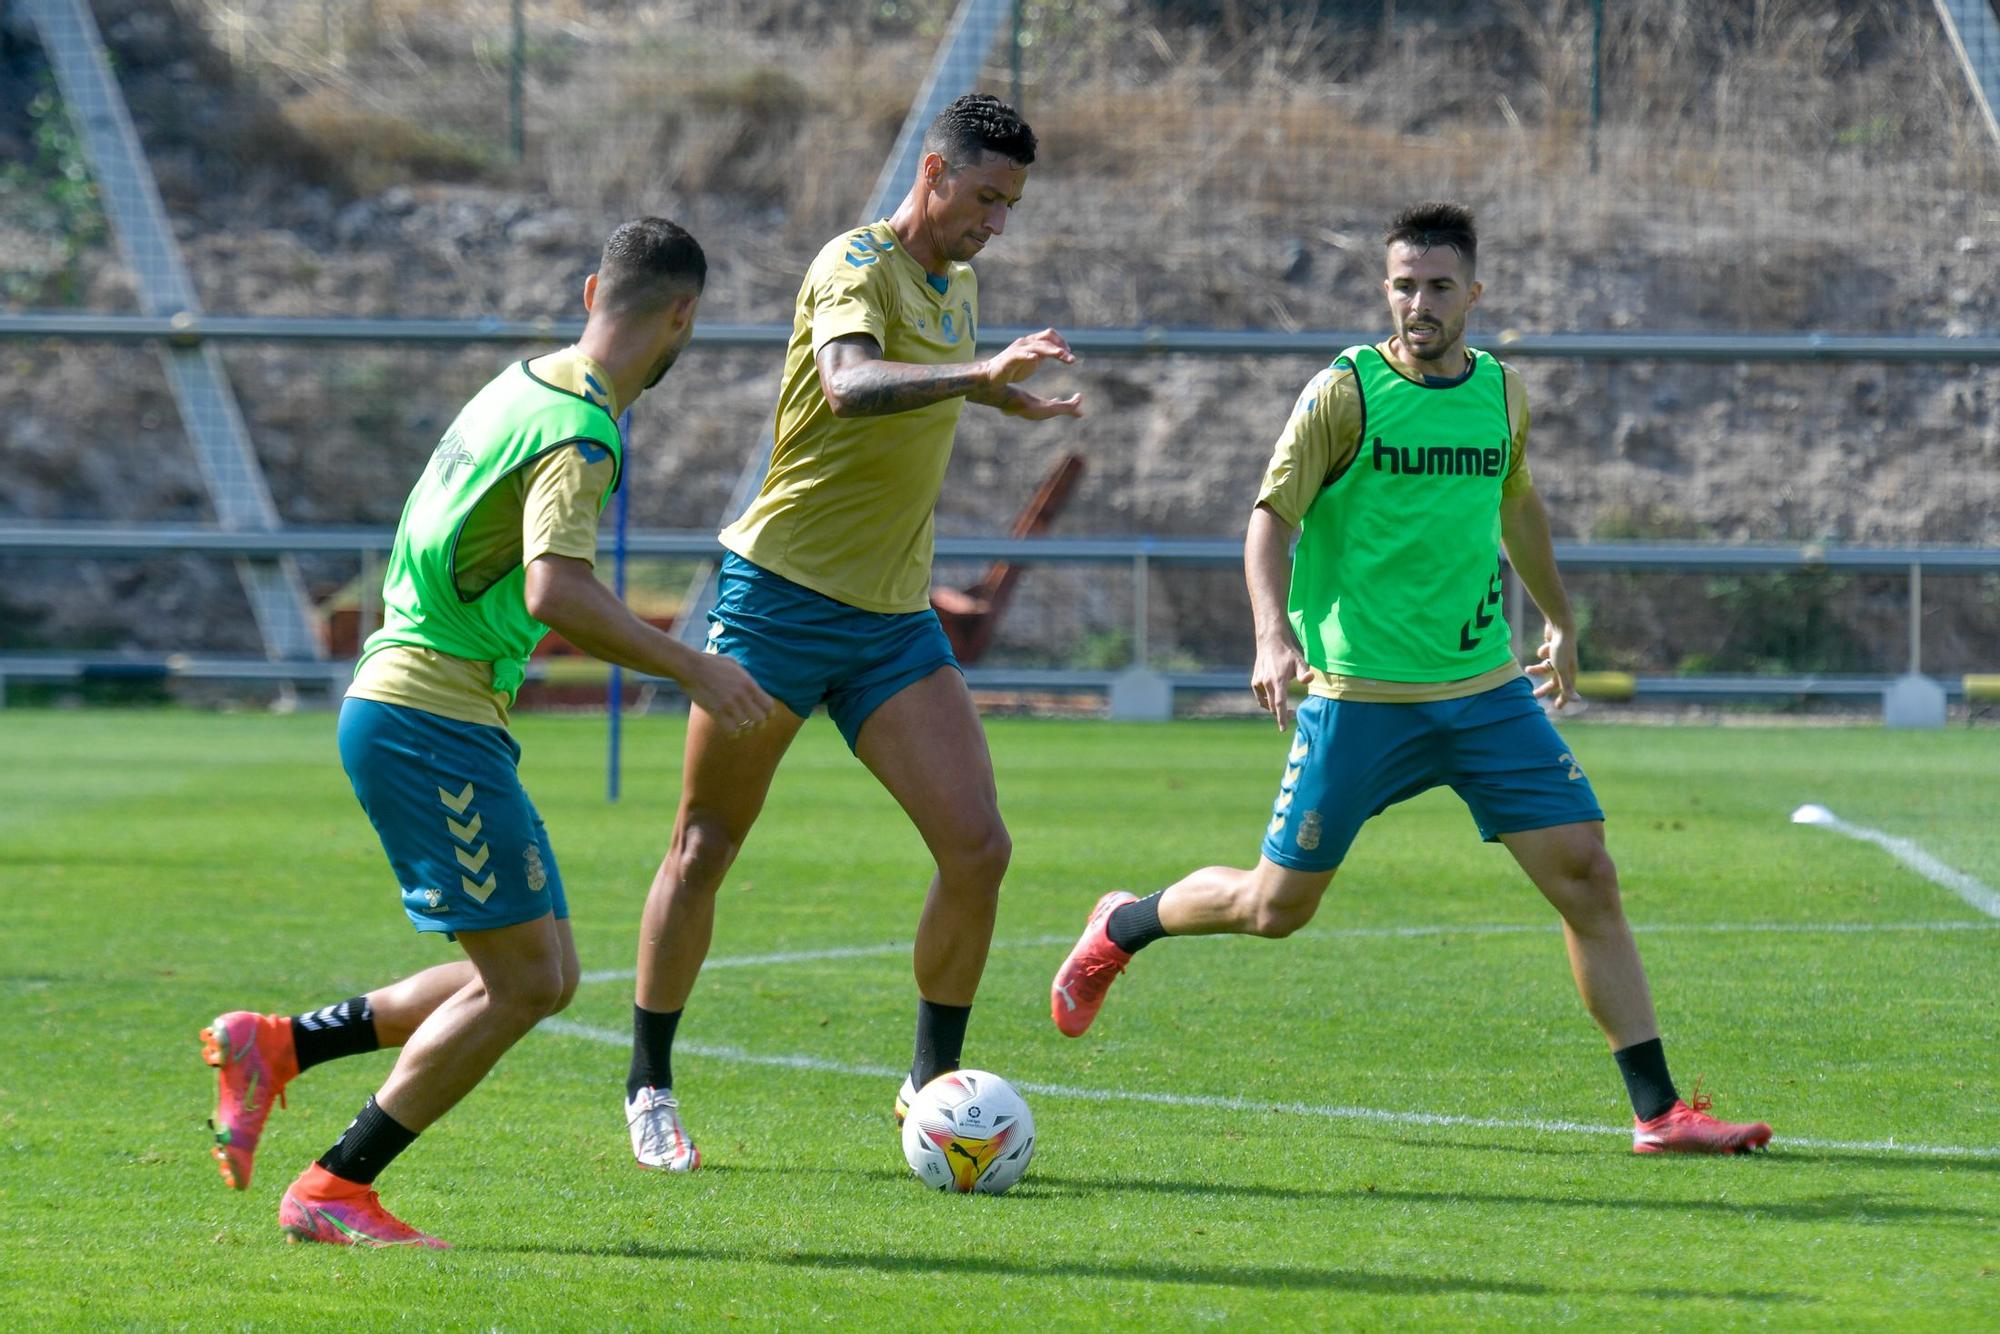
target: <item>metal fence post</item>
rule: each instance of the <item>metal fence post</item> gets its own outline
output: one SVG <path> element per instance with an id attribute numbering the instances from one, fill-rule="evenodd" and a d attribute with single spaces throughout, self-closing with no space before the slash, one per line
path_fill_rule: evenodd
<path id="1" fill-rule="evenodd" d="M 525 29 L 524 14 L 524 0 L 511 0 L 511 42 L 509 104 L 510 145 L 513 159 L 517 163 L 523 160 L 525 147 L 524 124 Z"/>
<path id="2" fill-rule="evenodd" d="M 1022 0 L 1013 0 L 1009 48 L 1010 56 L 1010 84 L 1011 104 L 1018 113 L 1021 109 L 1022 93 L 1022 59 L 1021 50 L 1022 28 Z"/>
<path id="3" fill-rule="evenodd" d="M 1595 176 L 1599 171 L 1599 127 L 1601 119 L 1601 70 L 1604 0 L 1592 0 L 1593 26 L 1589 147 L 1589 172 Z"/>
<path id="4" fill-rule="evenodd" d="M 374 548 L 364 548 L 360 553 L 360 585 L 357 602 L 357 656 L 361 647 L 380 625 L 382 616 L 381 597 L 384 568 Z"/>
<path id="5" fill-rule="evenodd" d="M 1173 717 L 1173 680 L 1151 668 L 1148 629 L 1150 593 L 1150 539 L 1141 538 L 1134 549 L 1132 578 L 1133 598 L 1132 662 L 1109 681 L 1109 716 L 1116 721 L 1163 721 Z"/>
<path id="6" fill-rule="evenodd" d="M 1913 561 L 1909 567 L 1909 627 L 1909 659 L 1908 672 L 1913 675 L 1921 674 L 1921 616 L 1922 594 L 1922 563 Z"/>
<path id="7" fill-rule="evenodd" d="M 1135 553 L 1133 563 L 1133 595 L 1134 599 L 1132 648 L 1133 666 L 1142 669 L 1148 666 L 1150 655 L 1148 637 L 1149 563 L 1146 552 L 1142 549 Z"/>

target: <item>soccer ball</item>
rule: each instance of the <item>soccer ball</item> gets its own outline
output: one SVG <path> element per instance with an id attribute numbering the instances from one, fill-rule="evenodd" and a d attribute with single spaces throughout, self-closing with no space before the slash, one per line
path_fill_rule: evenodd
<path id="1" fill-rule="evenodd" d="M 942 1075 L 925 1085 L 908 1108 L 903 1127 L 903 1149 L 909 1165 L 925 1184 L 940 1190 L 1000 1194 L 1021 1179 L 1033 1154 L 1035 1138 L 1034 1120 L 1025 1101 L 1003 1078 L 981 1070 L 959 1070 Z"/>

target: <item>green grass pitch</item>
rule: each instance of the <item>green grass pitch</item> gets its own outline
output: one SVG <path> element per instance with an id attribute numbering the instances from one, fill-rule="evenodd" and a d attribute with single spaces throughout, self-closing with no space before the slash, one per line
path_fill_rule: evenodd
<path id="1" fill-rule="evenodd" d="M 909 1052 L 914 997 L 906 951 L 928 867 L 916 835 L 821 719 L 803 733 L 721 901 L 715 949 L 682 1025 L 676 1078 L 705 1166 L 686 1178 L 633 1168 L 620 1113 L 636 917 L 673 815 L 683 722 L 658 716 L 628 726 L 625 800 L 604 802 L 602 719 L 535 717 L 520 722 L 527 781 L 553 831 L 586 973 L 604 973 L 382 1178 L 389 1206 L 457 1246 L 442 1254 L 284 1246 L 274 1220 L 283 1185 L 330 1142 L 390 1067 L 386 1052 L 310 1070 L 271 1121 L 251 1191 L 225 1190 L 205 1150 L 213 1087 L 195 1031 L 220 1009 L 316 1007 L 450 956 L 404 923 L 381 853 L 338 768 L 330 714 L 0 713 L 0 1327 L 601 1329 L 955 1325 L 1017 1329 L 1444 1326 L 1970 1328 L 2000 1327 L 2000 1061 L 1994 1060 L 2000 925 L 1876 846 L 1787 820 L 1803 801 L 1905 840 L 1988 887 L 2000 886 L 2000 740 L 1992 731 L 1641 727 L 1582 721 L 1568 733 L 1600 793 L 1679 1082 L 1703 1076 L 1723 1115 L 1772 1121 L 1775 1151 L 1744 1161 L 1634 1158 L 1621 1082 L 1572 989 L 1552 912 L 1446 792 L 1396 808 L 1368 827 L 1312 926 L 1291 940 L 1167 940 L 1139 957 L 1086 1039 L 1063 1040 L 1046 1018 L 1047 979 L 1100 891 L 1157 888 L 1196 865 L 1253 859 L 1285 747 L 1267 724 L 994 721 L 989 731 L 1016 852 L 966 1057 L 1024 1087 L 1042 1137 L 1026 1181 L 1004 1198 L 932 1195 L 903 1166 L 889 1108 Z"/>

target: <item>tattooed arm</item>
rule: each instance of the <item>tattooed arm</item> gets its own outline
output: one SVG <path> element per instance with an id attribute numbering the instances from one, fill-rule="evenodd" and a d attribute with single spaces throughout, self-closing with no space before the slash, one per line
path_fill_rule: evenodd
<path id="1" fill-rule="evenodd" d="M 884 361 L 880 345 L 865 333 L 834 338 L 821 348 L 816 358 L 821 389 L 836 417 L 861 417 L 905 412 L 951 398 L 971 395 L 985 386 L 985 367 L 982 362 L 927 365 Z"/>

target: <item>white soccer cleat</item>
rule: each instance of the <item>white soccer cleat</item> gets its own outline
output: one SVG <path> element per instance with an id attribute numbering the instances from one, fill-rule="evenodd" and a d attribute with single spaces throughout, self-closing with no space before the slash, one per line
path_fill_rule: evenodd
<path id="1" fill-rule="evenodd" d="M 702 1157 L 685 1130 L 679 1112 L 679 1106 L 670 1089 L 643 1087 L 624 1105 L 636 1164 L 643 1168 L 676 1172 L 692 1171 L 699 1167 Z"/>
<path id="2" fill-rule="evenodd" d="M 894 1118 L 899 1128 L 904 1124 L 909 1107 L 915 1100 L 917 1091 L 911 1076 L 906 1075 L 897 1095 L 893 1108 Z"/>

